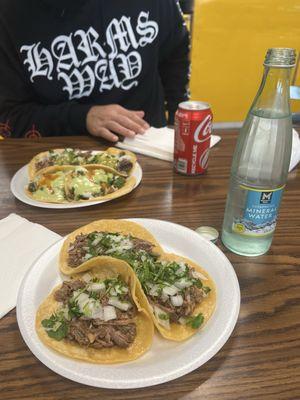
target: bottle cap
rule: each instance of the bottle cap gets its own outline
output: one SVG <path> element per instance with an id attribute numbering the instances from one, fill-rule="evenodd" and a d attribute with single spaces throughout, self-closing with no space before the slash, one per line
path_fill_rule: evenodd
<path id="1" fill-rule="evenodd" d="M 214 243 L 216 242 L 219 236 L 219 235 L 218 231 L 214 228 L 209 226 L 200 226 L 202 227 L 198 227 L 195 231 L 201 236 L 207 240 L 211 241 Z"/>
<path id="2" fill-rule="evenodd" d="M 267 52 L 265 57 L 264 66 L 275 67 L 286 68 L 290 68 L 296 65 L 296 53 L 295 49 L 289 48 L 270 48 Z"/>

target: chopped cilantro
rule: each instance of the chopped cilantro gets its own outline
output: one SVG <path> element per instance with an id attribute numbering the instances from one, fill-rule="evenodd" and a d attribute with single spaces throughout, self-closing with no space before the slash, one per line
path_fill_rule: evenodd
<path id="1" fill-rule="evenodd" d="M 113 184 L 115 187 L 120 188 L 124 186 L 126 179 L 123 177 L 119 176 L 115 178 Z"/>
<path id="2" fill-rule="evenodd" d="M 89 297 L 94 298 L 92 299 L 98 300 L 99 297 L 97 292 L 90 292 L 89 295 Z"/>
<path id="3" fill-rule="evenodd" d="M 186 324 L 191 326 L 193 329 L 197 329 L 201 326 L 204 321 L 204 317 L 202 313 L 200 313 L 196 316 L 187 318 Z"/>
<path id="4" fill-rule="evenodd" d="M 70 299 L 69 302 L 69 313 L 71 318 L 75 317 L 79 317 L 83 315 L 83 313 L 81 312 L 77 301 L 73 299 Z"/>
<path id="5" fill-rule="evenodd" d="M 202 288 L 206 295 L 207 294 L 211 291 L 211 288 L 207 286 L 203 286 Z"/>
<path id="6" fill-rule="evenodd" d="M 200 279 L 193 279 L 193 284 L 199 288 L 202 288 L 203 284 L 202 286 L 202 283 Z"/>
<path id="7" fill-rule="evenodd" d="M 59 341 L 66 337 L 68 333 L 68 324 L 66 320 L 61 316 L 57 314 L 52 314 L 50 318 L 42 320 L 42 325 L 46 330 L 48 336 L 58 341 Z"/>
<path id="8" fill-rule="evenodd" d="M 170 315 L 161 313 L 159 314 L 158 315 L 159 319 L 164 320 L 169 320 L 169 316 Z"/>

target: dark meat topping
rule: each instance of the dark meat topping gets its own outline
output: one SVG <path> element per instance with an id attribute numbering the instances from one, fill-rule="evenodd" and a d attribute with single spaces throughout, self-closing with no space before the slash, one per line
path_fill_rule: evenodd
<path id="1" fill-rule="evenodd" d="M 80 345 L 93 347 L 98 349 L 116 346 L 123 348 L 129 347 L 136 337 L 136 328 L 135 324 L 126 322 L 126 325 L 115 323 L 103 323 L 103 320 L 99 325 L 99 320 L 85 320 L 79 319 L 71 321 L 68 334 L 67 339 L 78 342 Z"/>
<path id="2" fill-rule="evenodd" d="M 151 252 L 153 248 L 153 244 L 147 241 L 141 240 L 143 239 L 133 238 L 132 240 L 133 246 L 133 250 L 137 251 L 142 250 L 143 250 L 150 253 Z"/>
<path id="3" fill-rule="evenodd" d="M 130 160 L 126 158 L 122 158 L 119 162 L 117 166 L 118 171 L 123 172 L 123 171 L 127 173 L 132 169 L 133 165 L 133 164 Z"/>
<path id="4" fill-rule="evenodd" d="M 55 292 L 54 297 L 56 301 L 60 302 L 67 303 L 69 299 L 72 295 L 74 291 L 83 288 L 85 285 L 85 283 L 79 280 L 74 280 L 72 281 L 64 281 L 62 287 Z"/>
<path id="5" fill-rule="evenodd" d="M 30 182 L 28 185 L 28 189 L 31 193 L 36 191 L 38 188 L 37 184 L 34 182 Z"/>
<path id="6" fill-rule="evenodd" d="M 39 170 L 47 167 L 52 166 L 54 165 L 54 161 L 49 160 L 51 159 L 46 158 L 41 160 L 37 162 L 36 162 L 35 166 L 36 170 Z"/>
<path id="7" fill-rule="evenodd" d="M 85 255 L 87 252 L 86 248 L 88 248 L 88 236 L 86 235 L 81 234 L 77 236 L 76 235 L 75 241 L 70 245 L 69 250 L 69 256 L 68 263 L 70 267 L 75 267 L 81 264 L 82 263 L 82 259 Z"/>

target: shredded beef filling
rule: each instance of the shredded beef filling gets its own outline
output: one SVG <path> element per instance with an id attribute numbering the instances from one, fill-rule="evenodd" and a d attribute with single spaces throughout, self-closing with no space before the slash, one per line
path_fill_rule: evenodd
<path id="1" fill-rule="evenodd" d="M 133 245 L 133 250 L 137 251 L 142 250 L 143 250 L 150 253 L 151 251 L 152 253 L 153 245 L 149 242 L 145 241 L 141 239 L 135 238 L 132 239 Z"/>
<path id="2" fill-rule="evenodd" d="M 69 253 L 69 256 L 68 263 L 70 267 L 76 267 L 82 263 L 83 261 L 83 257 L 87 254 L 88 242 L 88 236 L 86 235 L 81 234 L 76 237 L 74 242 L 70 245 L 68 255 Z"/>
<path id="3" fill-rule="evenodd" d="M 87 320 L 79 319 L 71 321 L 69 328 L 69 332 L 67 337 L 69 340 L 78 342 L 81 346 L 87 346 L 99 349 L 104 348 L 109 348 L 115 346 L 126 348 L 133 342 L 136 336 L 136 327 L 134 323 L 128 323 L 125 325 L 112 322 L 108 323 L 103 323 L 103 321 L 97 320 Z"/>
<path id="4" fill-rule="evenodd" d="M 185 318 L 192 315 L 193 312 L 196 307 L 203 299 L 203 290 L 195 286 L 190 286 L 189 288 L 185 289 L 183 297 L 183 303 L 181 307 L 176 307 L 172 304 L 170 300 L 164 301 L 160 298 L 149 296 L 150 303 L 157 306 L 162 310 L 169 314 L 170 322 L 177 322 L 181 317 Z"/>
<path id="5" fill-rule="evenodd" d="M 55 300 L 59 302 L 63 302 L 65 304 L 67 303 L 73 292 L 74 291 L 82 288 L 85 286 L 84 282 L 83 282 L 79 280 L 73 280 L 71 281 L 65 281 L 60 289 L 57 290 L 54 295 Z"/>

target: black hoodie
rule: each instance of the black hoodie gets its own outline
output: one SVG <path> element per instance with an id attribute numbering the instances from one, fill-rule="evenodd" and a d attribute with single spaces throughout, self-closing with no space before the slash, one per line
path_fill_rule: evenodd
<path id="1" fill-rule="evenodd" d="M 86 134 L 86 115 L 92 105 L 119 104 L 129 109 L 145 110 L 145 120 L 151 125 L 158 127 L 165 125 L 165 102 L 172 123 L 175 111 L 179 102 L 187 99 L 189 36 L 175 0 L 0 0 L 0 133 L 17 137 L 37 135 L 49 136 Z"/>

